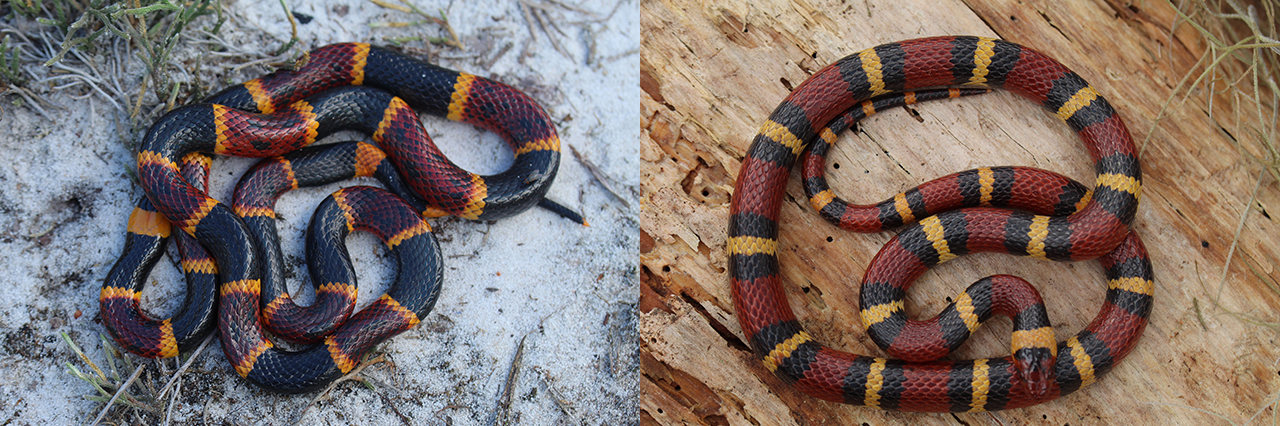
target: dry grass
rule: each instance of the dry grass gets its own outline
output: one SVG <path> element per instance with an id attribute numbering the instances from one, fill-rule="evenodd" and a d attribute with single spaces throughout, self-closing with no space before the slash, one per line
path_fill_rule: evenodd
<path id="1" fill-rule="evenodd" d="M 1251 193 L 1239 195 L 1245 199 L 1220 277 L 1214 290 L 1202 280 L 1201 284 L 1213 308 L 1248 325 L 1265 328 L 1280 333 L 1280 323 L 1273 317 L 1263 317 L 1253 313 L 1232 311 L 1219 303 L 1241 237 L 1270 238 L 1275 236 L 1250 235 L 1257 231 L 1246 226 L 1250 217 L 1262 213 L 1256 201 L 1259 191 L 1269 183 L 1280 183 L 1280 152 L 1277 148 L 1277 120 L 1280 113 L 1280 84 L 1276 81 L 1280 71 L 1280 0 L 1264 0 L 1244 2 L 1239 0 L 1185 1 L 1170 4 L 1179 14 L 1170 31 L 1170 38 L 1181 26 L 1189 26 L 1199 34 L 1207 48 L 1197 62 L 1184 74 L 1158 115 L 1156 124 L 1147 134 L 1142 145 L 1150 142 L 1158 123 L 1195 96 L 1204 95 L 1210 117 L 1235 130 L 1228 134 L 1235 145 L 1241 162 L 1256 170 Z M 1280 389 L 1263 400 L 1253 415 L 1241 422 L 1207 409 L 1173 404 L 1151 403 L 1197 411 L 1217 418 L 1233 425 L 1253 425 L 1270 409 L 1272 426 L 1280 423 Z M 1243 265 L 1261 282 L 1279 295 L 1280 285 L 1246 258 Z M 1193 308 L 1203 328 L 1205 323 L 1199 300 L 1193 299 Z M 1269 311 L 1260 315 L 1274 315 Z"/>
<path id="2" fill-rule="evenodd" d="M 1259 166 L 1253 188 L 1241 213 L 1224 268 L 1212 301 L 1217 308 L 1224 309 L 1218 303 L 1240 236 L 1252 231 L 1245 226 L 1250 215 L 1260 213 L 1255 206 L 1258 191 L 1268 182 L 1280 182 L 1280 152 L 1277 148 L 1277 119 L 1280 112 L 1280 84 L 1276 81 L 1280 66 L 1280 36 L 1276 21 L 1280 8 L 1280 1 L 1268 0 L 1246 5 L 1234 0 L 1222 0 L 1217 2 L 1198 3 L 1179 9 L 1179 18 L 1174 24 L 1174 31 L 1181 25 L 1192 26 L 1207 43 L 1208 48 L 1195 65 L 1189 69 L 1166 103 L 1158 119 L 1167 118 L 1166 112 L 1181 106 L 1195 93 L 1205 93 L 1210 116 L 1231 124 L 1236 131 L 1230 134 L 1242 161 Z M 1242 313 L 1230 313 L 1248 322 L 1280 331 L 1280 324 Z M 1272 290 L 1280 294 L 1280 287 L 1253 264 L 1246 264 L 1253 274 Z M 1154 130 L 1154 125 L 1144 142 L 1149 141 Z"/>
<path id="3" fill-rule="evenodd" d="M 136 123 L 144 105 L 161 101 L 170 106 L 177 99 L 191 96 L 193 87 L 183 85 L 185 69 L 174 60 L 172 53 L 189 40 L 194 24 L 204 16 L 217 17 L 201 21 L 209 24 L 208 31 L 216 33 L 224 21 L 221 4 L 216 0 L 198 0 L 190 2 L 173 2 L 169 0 L 137 0 L 118 2 L 95 0 L 10 0 L 6 5 L 10 12 L 0 22 L 6 35 L 19 35 L 22 40 L 4 43 L 0 51 L 0 60 L 3 64 L 0 78 L 10 93 L 33 96 L 33 87 L 44 87 L 42 83 L 55 83 L 48 93 L 84 86 L 111 103 L 117 110 L 131 110 Z M 139 63 L 145 69 L 141 83 L 125 84 L 121 81 Z"/>

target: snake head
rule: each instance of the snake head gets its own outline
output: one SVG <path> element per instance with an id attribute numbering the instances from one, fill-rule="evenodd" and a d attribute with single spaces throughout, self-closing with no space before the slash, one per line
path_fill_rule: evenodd
<path id="1" fill-rule="evenodd" d="M 1053 372 L 1053 367 L 1057 358 L 1049 351 L 1043 348 L 1025 348 L 1014 353 L 1014 365 L 1017 373 L 1021 379 L 1024 389 L 1033 399 L 1040 400 L 1048 396 L 1055 381 L 1055 376 Z"/>

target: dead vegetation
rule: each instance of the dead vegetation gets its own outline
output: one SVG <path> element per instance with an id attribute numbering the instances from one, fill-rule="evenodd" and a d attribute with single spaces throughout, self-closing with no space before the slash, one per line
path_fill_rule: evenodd
<path id="1" fill-rule="evenodd" d="M 1211 308 L 1202 308 L 1198 298 L 1192 298 L 1192 307 L 1203 330 L 1208 330 L 1204 317 L 1205 313 L 1229 315 L 1249 326 L 1267 329 L 1280 334 L 1280 319 L 1272 312 L 1239 312 L 1222 305 L 1220 299 L 1224 290 L 1228 290 L 1228 276 L 1233 262 L 1242 262 L 1252 275 L 1273 292 L 1280 295 L 1280 284 L 1270 277 L 1255 260 L 1235 257 L 1242 235 L 1263 232 L 1246 226 L 1249 217 L 1267 214 L 1256 200 L 1265 185 L 1280 185 L 1280 152 L 1277 148 L 1277 124 L 1280 117 L 1280 40 L 1280 1 L 1242 2 L 1238 0 L 1220 0 L 1205 2 L 1189 2 L 1185 5 L 1170 4 L 1178 11 L 1178 18 L 1170 29 L 1170 37 L 1182 26 L 1192 27 L 1206 43 L 1207 48 L 1196 63 L 1187 70 L 1164 104 L 1154 126 L 1148 132 L 1141 148 L 1145 148 L 1162 121 L 1193 98 L 1203 96 L 1210 116 L 1230 124 L 1234 132 L 1226 131 L 1240 156 L 1239 161 L 1256 169 L 1251 193 L 1238 195 L 1244 200 L 1221 273 L 1214 288 L 1201 277 L 1200 284 L 1204 292 L 1209 295 Z M 1212 415 L 1233 425 L 1251 425 L 1269 410 L 1272 425 L 1280 424 L 1280 389 L 1275 389 L 1251 417 L 1241 423 L 1213 411 L 1213 407 L 1174 406 Z M 1257 235 L 1261 238 L 1272 238 L 1276 236 Z"/>

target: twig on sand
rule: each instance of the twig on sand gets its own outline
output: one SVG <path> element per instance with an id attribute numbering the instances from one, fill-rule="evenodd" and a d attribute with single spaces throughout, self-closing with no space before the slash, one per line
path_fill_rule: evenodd
<path id="1" fill-rule="evenodd" d="M 91 426 L 95 426 L 103 419 L 117 399 L 126 392 L 126 391 L 141 374 L 144 368 L 142 364 L 138 365 L 133 373 L 124 384 L 119 387 L 119 388 L 103 408 L 99 414 L 91 424 Z"/>
<path id="2" fill-rule="evenodd" d="M 135 397 L 127 393 L 128 389 L 144 370 L 142 365 L 137 366 L 134 372 L 128 380 L 122 383 L 120 375 L 116 368 L 115 357 L 111 354 L 120 352 L 111 344 L 105 336 L 100 336 L 110 373 L 109 375 L 88 357 L 64 331 L 61 336 L 78 358 L 94 371 L 90 374 L 86 374 L 69 361 L 64 364 L 71 375 L 91 385 L 100 396 L 87 396 L 86 399 L 106 403 L 102 412 L 93 423 L 99 423 L 114 403 L 118 401 L 127 406 L 153 413 L 158 414 L 158 410 L 150 405 L 156 400 L 149 396 Z M 127 368 L 135 368 L 132 362 L 126 357 L 121 358 Z M 147 402 L 140 401 L 139 397 Z"/>
<path id="3" fill-rule="evenodd" d="M 545 7 L 525 0 L 520 0 L 526 19 L 532 16 L 534 22 L 530 22 L 530 31 L 532 32 L 532 26 L 536 23 L 537 27 L 548 35 L 548 39 L 551 43 L 554 49 L 568 59 L 573 60 L 572 56 L 565 50 L 547 28 L 548 25 L 563 35 L 563 33 L 555 24 Z"/>
<path id="4" fill-rule="evenodd" d="M 383 353 L 378 356 L 362 363 L 353 369 L 347 374 L 336 380 L 327 387 L 322 392 L 309 402 L 299 414 L 292 424 L 295 425 L 301 424 L 303 416 L 319 401 L 323 399 L 327 399 L 331 390 L 341 383 L 347 381 L 355 381 L 367 383 L 365 379 L 359 375 L 364 369 L 375 364 L 386 362 L 390 362 Z"/>
<path id="5" fill-rule="evenodd" d="M 41 115 L 51 121 L 55 120 L 39 105 L 48 103 L 41 98 L 23 87 L 10 85 L 6 91 L 10 90 L 14 91 L 27 102 L 26 105 L 30 106 L 36 110 Z M 0 91 L 0 95 L 4 93 L 4 91 Z"/>
<path id="6" fill-rule="evenodd" d="M 571 145 L 569 145 L 570 151 L 578 161 L 586 167 L 596 180 L 600 182 L 614 197 L 621 201 L 626 208 L 631 208 L 630 202 L 617 191 L 613 187 L 610 182 L 614 180 L 602 171 L 588 159 L 586 158 Z"/>
<path id="7" fill-rule="evenodd" d="M 291 27 L 291 36 L 288 42 L 273 54 L 275 55 L 281 55 L 285 53 L 299 40 L 297 34 L 297 22 L 292 12 L 284 0 L 280 0 L 279 2 L 285 13 Z"/>
<path id="8" fill-rule="evenodd" d="M 392 411 L 394 413 L 400 418 L 403 424 L 408 425 L 412 424 L 412 419 L 400 412 L 396 406 L 384 393 L 380 392 L 375 392 Z"/>
<path id="9" fill-rule="evenodd" d="M 175 383 L 176 380 L 186 372 L 194 361 L 214 338 L 216 334 L 210 333 L 197 348 L 194 352 L 192 352 L 186 362 L 177 370 L 166 384 L 157 395 L 157 399 L 162 399 L 168 391 Z"/>
<path id="10" fill-rule="evenodd" d="M 532 39 L 527 40 L 521 58 L 531 55 L 529 50 L 532 44 L 538 42 L 538 30 L 546 34 L 553 48 L 567 59 L 574 60 L 573 56 L 557 38 L 556 34 L 567 39 L 570 37 L 560 24 L 579 26 L 585 52 L 583 62 L 586 66 L 596 63 L 596 52 L 595 37 L 601 30 L 593 30 L 593 24 L 602 24 L 612 18 L 622 2 L 618 1 L 607 15 L 602 15 L 559 0 L 519 0 L 519 5 Z M 563 18 L 566 11 L 580 15 L 585 19 L 572 20 Z"/>
<path id="11" fill-rule="evenodd" d="M 171 396 L 164 415 L 163 425 L 168 426 L 172 417 L 173 408 L 176 404 L 177 397 L 181 391 L 182 383 L 180 380 L 176 385 L 174 389 L 175 389 Z"/>
<path id="12" fill-rule="evenodd" d="M 572 403 L 562 396 L 555 385 L 555 381 L 549 372 L 541 368 L 535 366 L 534 369 L 540 373 L 543 380 L 552 396 L 552 399 L 565 415 L 572 419 L 575 425 L 586 425 L 582 418 L 577 415 Z"/>
<path id="13" fill-rule="evenodd" d="M 510 367 L 501 393 L 493 411 L 493 415 L 487 425 L 494 426 L 500 424 L 504 425 L 508 423 L 508 418 L 512 396 L 514 392 L 514 386 L 522 363 L 522 359 L 526 341 L 528 334 L 526 333 L 521 339 Z"/>
<path id="14" fill-rule="evenodd" d="M 442 26 L 449 34 L 449 39 L 432 38 L 428 38 L 429 42 L 448 45 L 461 50 L 465 50 L 465 46 L 462 42 L 444 14 L 443 10 L 440 11 L 440 16 L 433 16 L 424 12 L 406 0 L 399 0 L 404 5 L 398 5 L 382 0 L 369 0 L 373 3 L 379 6 L 395 10 L 402 12 L 415 14 L 425 18 L 425 21 L 377 23 L 370 24 L 370 27 L 404 27 L 429 23 L 433 23 Z"/>

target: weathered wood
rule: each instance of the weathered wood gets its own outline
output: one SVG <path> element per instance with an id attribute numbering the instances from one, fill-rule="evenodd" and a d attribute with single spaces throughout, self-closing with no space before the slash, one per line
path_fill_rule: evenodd
<path id="1" fill-rule="evenodd" d="M 1181 77 L 1207 47 L 1186 24 L 1170 35 L 1175 11 L 1164 2 L 1077 1 L 865 1 L 775 0 L 702 3 L 685 0 L 646 0 L 641 3 L 643 42 L 641 53 L 643 190 L 641 253 L 642 419 L 660 424 L 1158 424 L 1213 424 L 1221 420 L 1190 409 L 1151 404 L 1183 405 L 1213 411 L 1241 424 L 1280 393 L 1275 330 L 1246 323 L 1213 305 L 1233 237 L 1262 165 L 1243 160 L 1228 133 L 1239 136 L 1245 151 L 1258 152 L 1227 102 L 1218 99 L 1211 114 L 1201 91 L 1156 127 L 1155 119 Z M 950 415 L 903 414 L 827 403 L 799 394 L 768 372 L 748 349 L 733 313 L 724 253 L 730 198 L 741 160 L 758 126 L 795 85 L 837 58 L 886 42 L 948 33 L 996 36 L 1046 52 L 1082 75 L 1115 106 L 1140 144 L 1152 132 L 1143 152 L 1144 188 L 1135 227 L 1149 247 L 1157 275 L 1156 304 L 1140 345 L 1122 364 L 1093 386 L 1045 405 L 1006 412 Z M 1054 116 L 1007 92 L 883 112 L 864 121 L 857 134 L 843 136 L 829 159 L 832 188 L 853 202 L 870 203 L 944 174 L 980 166 L 1027 165 L 1056 171 L 1088 183 L 1094 182 L 1091 162 L 1075 134 Z M 853 235 L 827 224 L 808 206 L 796 172 L 790 180 L 780 222 L 780 260 L 789 302 L 805 327 L 820 341 L 842 350 L 883 355 L 861 330 L 857 309 L 858 282 L 866 265 L 891 234 Z M 1059 264 L 984 253 L 949 262 L 928 273 L 910 291 L 906 309 L 917 318 L 932 316 L 973 280 L 999 272 L 1023 276 L 1042 291 L 1059 340 L 1075 334 L 1097 314 L 1106 284 L 1098 262 Z M 1250 270 L 1250 266 L 1273 282 L 1280 278 L 1280 217 L 1280 188 L 1269 178 L 1260 187 L 1218 300 L 1224 308 L 1277 323 L 1280 297 Z M 1009 351 L 1009 320 L 994 319 L 954 356 L 960 358 L 1002 356 Z"/>

